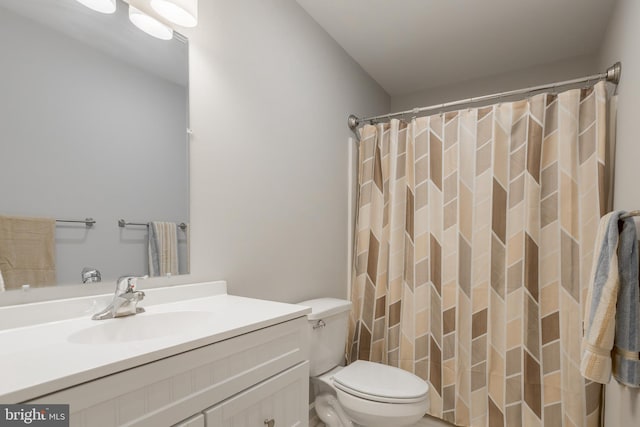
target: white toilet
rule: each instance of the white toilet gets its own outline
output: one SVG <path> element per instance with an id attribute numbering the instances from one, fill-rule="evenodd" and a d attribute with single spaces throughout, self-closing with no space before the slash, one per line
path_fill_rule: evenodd
<path id="1" fill-rule="evenodd" d="M 316 395 L 315 408 L 320 419 L 329 427 L 350 427 L 354 426 L 377 427 L 400 427 L 414 424 L 423 417 L 428 408 L 428 384 L 417 376 L 398 368 L 367 361 L 356 361 L 346 367 L 342 367 L 348 327 L 348 319 L 351 303 L 345 300 L 330 298 L 321 298 L 298 303 L 312 308 L 312 313 L 308 314 L 311 347 L 310 352 L 310 371 L 311 381 Z"/>

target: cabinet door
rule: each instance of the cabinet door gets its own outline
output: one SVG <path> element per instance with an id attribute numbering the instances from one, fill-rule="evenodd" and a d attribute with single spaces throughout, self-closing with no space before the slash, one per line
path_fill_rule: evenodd
<path id="1" fill-rule="evenodd" d="M 204 412 L 207 427 L 308 427 L 308 377 L 309 371 L 308 362 L 304 362 L 253 387 Z"/>
<path id="2" fill-rule="evenodd" d="M 204 416 L 203 414 L 199 414 L 173 426 L 174 427 L 205 427 L 205 423 Z"/>

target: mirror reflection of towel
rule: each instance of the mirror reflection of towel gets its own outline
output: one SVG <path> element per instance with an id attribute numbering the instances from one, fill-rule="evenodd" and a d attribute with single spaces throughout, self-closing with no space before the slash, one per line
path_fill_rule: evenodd
<path id="1" fill-rule="evenodd" d="M 4 282 L 4 286 L 6 290 L 18 289 L 25 284 L 36 287 L 55 285 L 56 279 L 55 254 L 55 219 L 0 216 L 0 268 Z"/>
<path id="2" fill-rule="evenodd" d="M 149 233 L 148 240 L 149 268 L 149 276 L 165 276 L 168 274 L 174 275 L 179 274 L 178 267 L 178 252 L 177 227 L 175 223 L 153 221 L 148 224 Z"/>

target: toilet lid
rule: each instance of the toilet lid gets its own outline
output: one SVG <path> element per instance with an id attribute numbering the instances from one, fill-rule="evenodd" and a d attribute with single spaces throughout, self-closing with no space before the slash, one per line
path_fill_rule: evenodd
<path id="1" fill-rule="evenodd" d="M 417 376 L 401 369 L 377 363 L 364 361 L 355 361 L 334 375 L 333 380 L 336 387 L 350 394 L 372 400 L 384 402 L 414 402 L 424 399 L 428 391 L 428 384 Z"/>

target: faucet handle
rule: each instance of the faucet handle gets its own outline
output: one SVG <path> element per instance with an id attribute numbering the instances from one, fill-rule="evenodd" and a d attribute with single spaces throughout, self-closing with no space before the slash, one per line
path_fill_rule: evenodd
<path id="1" fill-rule="evenodd" d="M 81 273 L 82 283 L 84 284 L 88 283 L 101 282 L 101 274 L 99 270 L 95 268 L 91 267 L 84 267 Z"/>
<path id="2" fill-rule="evenodd" d="M 148 278 L 148 275 L 143 276 L 139 276 L 125 275 L 118 278 L 117 282 L 116 291 L 116 295 L 133 292 L 137 283 L 137 280 L 144 279 Z"/>

